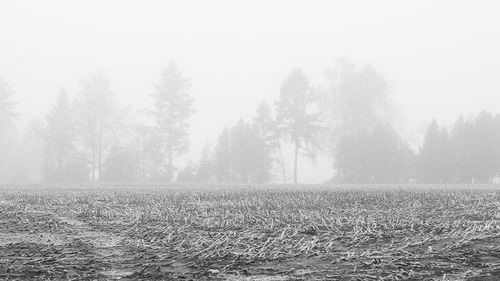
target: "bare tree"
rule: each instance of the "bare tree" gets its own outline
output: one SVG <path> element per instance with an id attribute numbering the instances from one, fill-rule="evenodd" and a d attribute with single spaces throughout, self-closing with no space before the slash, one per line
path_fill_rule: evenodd
<path id="1" fill-rule="evenodd" d="M 76 115 L 75 121 L 76 131 L 76 147 L 80 154 L 86 158 L 90 166 L 91 178 L 92 183 L 99 180 L 102 175 L 104 164 L 115 141 L 121 128 L 121 123 L 124 118 L 125 112 L 119 111 L 115 103 L 114 94 L 111 90 L 109 80 L 101 73 L 94 73 L 84 80 L 83 87 L 76 101 L 75 107 Z"/>
<path id="2" fill-rule="evenodd" d="M 327 71 L 327 77 L 330 81 L 330 89 L 325 93 L 324 98 L 321 104 L 323 112 L 326 116 L 324 119 L 330 121 L 330 128 L 334 129 L 332 136 L 341 137 L 347 134 L 358 135 L 364 133 L 369 133 L 376 125 L 385 124 L 390 120 L 391 109 L 387 96 L 387 84 L 384 78 L 370 65 L 365 65 L 361 68 L 357 68 L 354 64 L 346 59 L 339 59 L 334 67 Z"/>

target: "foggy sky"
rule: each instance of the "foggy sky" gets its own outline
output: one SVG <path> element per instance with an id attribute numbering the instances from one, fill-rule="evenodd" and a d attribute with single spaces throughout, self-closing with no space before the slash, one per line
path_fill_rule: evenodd
<path id="1" fill-rule="evenodd" d="M 390 95 L 398 109 L 398 126 L 404 136 L 412 142 L 417 142 L 427 123 L 435 116 L 441 124 L 449 124 L 460 114 L 470 115 L 482 109 L 500 113 L 500 3 L 496 1 L 116 1 L 36 1 L 2 0 L 0 4 L 0 75 L 14 87 L 20 126 L 35 117 L 43 118 L 61 88 L 74 95 L 80 88 L 81 78 L 100 69 L 110 78 L 113 89 L 123 103 L 137 109 L 147 108 L 161 70 L 173 59 L 192 83 L 191 93 L 195 101 L 196 114 L 191 119 L 191 151 L 185 157 L 197 160 L 202 145 L 208 141 L 214 144 L 222 128 L 235 123 L 241 117 L 250 118 L 261 100 L 275 101 L 284 77 L 295 67 L 302 68 L 315 86 L 325 85 L 324 72 L 338 57 L 346 57 L 359 64 L 370 63 L 384 75 L 389 85 Z M 325 160 L 301 173 L 303 181 L 323 180 L 331 175 L 331 164 Z"/>

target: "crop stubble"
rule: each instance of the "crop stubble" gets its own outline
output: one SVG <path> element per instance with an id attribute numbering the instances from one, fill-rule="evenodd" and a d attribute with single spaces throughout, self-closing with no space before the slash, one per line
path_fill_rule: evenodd
<path id="1" fill-rule="evenodd" d="M 142 279 L 279 280 L 497 280 L 500 276 L 500 191 L 496 189 L 430 186 L 424 187 L 379 187 L 369 186 L 303 187 L 281 186 L 227 187 L 198 188 L 118 187 L 98 188 L 54 188 L 4 189 L 0 194 L 0 278 L 13 280 L 40 279 Z"/>

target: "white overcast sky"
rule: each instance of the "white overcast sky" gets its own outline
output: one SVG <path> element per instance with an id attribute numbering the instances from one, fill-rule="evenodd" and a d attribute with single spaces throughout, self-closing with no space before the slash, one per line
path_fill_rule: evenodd
<path id="1" fill-rule="evenodd" d="M 416 138 L 426 123 L 435 117 L 442 123 L 450 123 L 460 114 L 467 116 L 482 109 L 500 113 L 500 1 L 257 1 L 135 1 L 83 0 L 39 1 L 1 0 L 0 5 L 0 75 L 13 86 L 21 123 L 36 117 L 43 117 L 61 87 L 72 93 L 78 91 L 81 79 L 90 73 L 101 69 L 110 79 L 114 90 L 123 103 L 139 109 L 148 106 L 148 100 L 161 70 L 173 59 L 190 79 L 197 112 L 192 119 L 192 155 L 197 155 L 201 145 L 208 141 L 213 143 L 223 127 L 232 124 L 241 117 L 249 118 L 260 100 L 273 101 L 278 95 L 281 82 L 292 68 L 301 67 L 316 86 L 324 84 L 324 72 L 338 57 L 346 57 L 359 64 L 371 63 L 386 77 L 394 103 L 399 107 L 401 132 L 409 138 Z M 306 178 L 313 181 L 331 170 L 328 163 L 319 168 L 311 168 Z"/>

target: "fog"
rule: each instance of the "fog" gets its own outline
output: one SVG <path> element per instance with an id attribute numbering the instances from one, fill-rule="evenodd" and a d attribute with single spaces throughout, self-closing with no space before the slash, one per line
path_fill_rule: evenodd
<path id="1" fill-rule="evenodd" d="M 361 151 L 361 146 L 348 148 L 340 144 L 370 143 L 362 138 L 382 140 L 388 134 L 395 143 L 405 142 L 410 152 L 422 156 L 435 154 L 431 148 L 423 148 L 427 137 L 448 127 L 450 143 L 462 143 L 452 129 L 461 114 L 470 135 L 483 137 L 456 151 L 466 151 L 481 140 L 489 139 L 494 144 L 500 108 L 500 33 L 499 4 L 495 1 L 342 1 L 13 1 L 0 2 L 0 77 L 13 89 L 8 101 L 15 104 L 11 109 L 16 114 L 12 119 L 18 137 L 9 146 L 20 152 L 12 157 L 16 162 L 27 163 L 40 172 L 24 174 L 15 180 L 26 182 L 41 182 L 47 180 L 43 172 L 52 143 L 32 137 L 32 128 L 47 129 L 48 116 L 62 89 L 68 94 L 69 102 L 77 104 L 86 88 L 114 92 L 113 104 L 103 110 L 117 113 L 106 118 L 103 127 L 120 127 L 120 134 L 110 129 L 109 138 L 103 132 L 103 139 L 119 139 L 121 147 L 134 142 L 128 129 L 143 126 L 154 126 L 156 118 L 147 112 L 153 111 L 163 71 L 174 66 L 189 82 L 185 90 L 192 100 L 192 112 L 186 120 L 189 125 L 186 138 L 189 147 L 176 155 L 171 163 L 177 176 L 191 163 L 201 167 L 200 156 L 208 142 L 215 150 L 225 127 L 233 128 L 234 135 L 248 140 L 258 133 L 248 131 L 261 101 L 267 101 L 275 115 L 286 80 L 301 81 L 303 75 L 318 98 L 310 112 L 322 115 L 321 145 L 303 146 L 298 161 L 298 183 L 320 183 L 342 173 L 344 181 L 381 181 L 402 182 L 413 181 L 416 177 L 399 170 L 397 177 L 380 171 L 355 176 L 348 160 L 354 158 L 338 151 Z M 259 182 L 282 182 L 281 166 L 285 166 L 287 182 L 293 182 L 294 148 L 293 139 L 283 136 L 280 157 L 274 152 L 271 177 Z M 472 173 L 461 180 L 490 181 L 497 175 L 493 168 L 474 176 L 475 169 L 455 168 L 458 174 Z M 445 182 L 459 180 L 449 169 L 438 175 L 421 174 L 423 181 Z M 376 145 L 363 148 L 373 161 L 403 152 L 385 151 Z M 492 162 L 491 167 L 497 167 L 496 154 L 480 151 L 474 163 Z M 237 181 L 251 182 L 260 171 L 244 172 L 240 166 Z M 82 126 L 74 126 L 79 136 L 78 153 L 87 155 Z M 345 98 L 349 90 L 360 86 L 361 100 Z M 243 146 L 238 157 L 244 159 L 257 148 Z M 101 162 L 104 168 L 112 149 L 111 143 Z M 146 180 L 171 181 L 170 177 L 153 179 L 151 170 Z M 353 80 L 341 80 L 339 73 L 346 73 Z M 5 183 L 13 172 L 8 171 L 2 174 Z M 407 167 L 401 161 L 388 166 Z M 453 158 L 460 153 L 448 152 L 449 159 Z M 127 178 L 113 178 L 109 181 L 127 181 Z M 88 114 L 75 111 L 83 120 Z M 372 125 L 362 119 L 381 122 Z M 384 156 L 372 156 L 372 149 Z M 150 160 L 155 169 L 162 165 Z M 484 155 L 495 155 L 487 162 Z M 436 163 L 425 159 L 418 163 Z M 342 140 L 346 134 L 354 139 Z M 452 165 L 448 162 L 439 165 L 446 167 Z M 223 177 L 225 182 L 236 179 Z M 492 127 L 482 128 L 487 122 Z M 352 132 L 357 125 L 360 131 Z"/>

